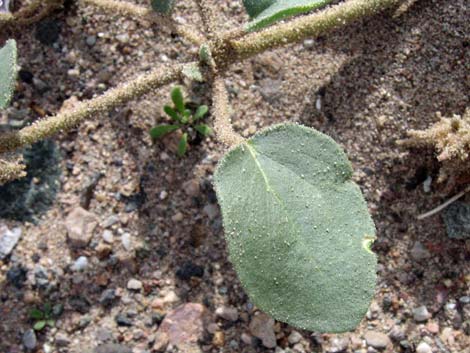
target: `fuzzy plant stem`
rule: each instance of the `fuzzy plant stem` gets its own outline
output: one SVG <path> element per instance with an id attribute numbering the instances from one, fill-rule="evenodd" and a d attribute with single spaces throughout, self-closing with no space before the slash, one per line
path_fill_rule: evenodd
<path id="1" fill-rule="evenodd" d="M 99 97 L 79 103 L 70 110 L 66 110 L 56 115 L 38 121 L 29 126 L 18 131 L 0 135 L 0 153 L 14 150 L 16 148 L 34 143 L 38 141 L 52 136 L 62 131 L 66 131 L 74 127 L 87 118 L 94 117 L 100 113 L 106 112 L 117 106 L 139 97 L 155 89 L 172 82 L 179 78 L 183 69 L 184 65 L 177 65 L 170 67 L 161 67 L 108 91 Z"/>
<path id="2" fill-rule="evenodd" d="M 243 142 L 245 139 L 234 131 L 230 119 L 228 93 L 223 78 L 219 76 L 215 76 L 213 83 L 213 114 L 215 118 L 214 123 L 214 129 L 220 141 L 229 146 L 235 146 Z"/>
<path id="3" fill-rule="evenodd" d="M 0 29 L 6 25 L 28 25 L 38 21 L 45 17 L 49 14 L 54 10 L 62 6 L 64 0 L 48 0 L 44 1 L 40 0 L 35 0 L 27 5 L 16 12 L 12 14 L 0 14 Z"/>
<path id="4" fill-rule="evenodd" d="M 217 28 L 216 23 L 217 23 L 215 14 L 214 13 L 214 5 L 210 3 L 210 0 L 195 0 L 198 10 L 201 19 L 208 39 L 212 39 L 215 37 Z"/>
<path id="5" fill-rule="evenodd" d="M 239 39 L 230 41 L 232 48 L 240 59 L 247 58 L 270 49 L 297 42 L 309 37 L 314 37 L 337 28 L 342 27 L 362 18 L 374 15 L 392 7 L 399 5 L 403 0 L 351 0 L 326 9 L 320 12 L 294 19 L 285 23 L 274 25 L 264 30 L 247 35 Z"/>
<path id="6" fill-rule="evenodd" d="M 83 4 L 97 7 L 110 13 L 117 13 L 123 16 L 127 16 L 148 21 L 152 23 L 161 24 L 167 26 L 179 35 L 197 46 L 201 45 L 204 41 L 204 36 L 194 28 L 184 25 L 177 24 L 169 18 L 159 15 L 150 8 L 147 8 L 124 1 L 106 0 L 80 0 Z"/>
<path id="7" fill-rule="evenodd" d="M 17 162 L 11 162 L 3 160 L 0 160 L 0 185 L 13 180 L 21 178 L 25 176 L 26 176 L 26 172 L 24 171 L 25 167 L 25 165 Z"/>

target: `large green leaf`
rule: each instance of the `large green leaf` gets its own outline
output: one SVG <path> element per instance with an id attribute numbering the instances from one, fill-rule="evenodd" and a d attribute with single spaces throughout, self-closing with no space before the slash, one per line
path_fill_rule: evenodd
<path id="1" fill-rule="evenodd" d="M 154 11 L 158 12 L 165 15 L 169 15 L 172 11 L 174 6 L 175 0 L 151 0 L 151 4 Z"/>
<path id="2" fill-rule="evenodd" d="M 245 289 L 255 305 L 276 319 L 304 329 L 325 332 L 341 332 L 354 329 L 366 313 L 374 291 L 376 276 L 376 256 L 369 250 L 375 235 L 375 229 L 359 187 L 351 180 L 352 168 L 344 152 L 331 138 L 315 130 L 295 124 L 281 124 L 262 131 L 249 140 L 230 151 L 220 162 L 215 174 L 215 184 L 222 211 L 226 239 L 231 260 Z"/>
<path id="3" fill-rule="evenodd" d="M 5 45 L 5 46 L 0 49 L 0 109 L 3 109 L 7 107 L 12 97 L 15 86 L 18 68 L 16 63 L 17 59 L 17 51 L 16 42 L 13 40 L 8 40 Z"/>
<path id="4" fill-rule="evenodd" d="M 267 26 L 272 23 L 287 17 L 307 12 L 321 7 L 333 1 L 331 0 L 244 0 L 243 2 L 246 10 L 252 19 L 252 21 L 247 24 L 247 30 L 257 30 Z"/>

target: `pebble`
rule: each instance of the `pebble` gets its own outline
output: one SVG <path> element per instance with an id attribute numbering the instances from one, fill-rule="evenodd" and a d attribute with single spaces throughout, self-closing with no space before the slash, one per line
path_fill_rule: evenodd
<path id="1" fill-rule="evenodd" d="M 305 40 L 304 40 L 303 44 L 304 48 L 308 49 L 312 49 L 314 46 L 314 40 L 312 39 L 307 39 Z"/>
<path id="2" fill-rule="evenodd" d="M 391 342 L 388 336 L 380 332 L 374 331 L 368 331 L 364 336 L 364 337 L 366 341 L 367 345 L 371 346 L 374 348 L 379 349 L 383 349 L 387 347 Z"/>
<path id="3" fill-rule="evenodd" d="M 228 321 L 233 321 L 231 322 L 237 321 L 239 315 L 237 309 L 233 307 L 223 306 L 219 307 L 215 310 L 215 315 L 224 319 Z"/>
<path id="4" fill-rule="evenodd" d="M 209 204 L 205 206 L 204 206 L 203 210 L 206 215 L 208 216 L 209 220 L 214 220 L 219 214 L 219 209 L 217 205 L 213 204 Z"/>
<path id="5" fill-rule="evenodd" d="M 117 316 L 116 314 L 115 320 L 119 327 L 120 326 L 131 327 L 133 324 L 132 320 L 126 315 L 124 314 L 118 314 Z"/>
<path id="6" fill-rule="evenodd" d="M 130 279 L 127 284 L 127 288 L 130 290 L 136 291 L 140 291 L 142 288 L 142 282 L 136 279 Z"/>
<path id="7" fill-rule="evenodd" d="M 187 281 L 192 277 L 203 277 L 204 273 L 204 268 L 201 266 L 195 264 L 190 261 L 187 261 L 189 262 L 185 262 L 176 272 L 176 275 L 179 279 Z"/>
<path id="8" fill-rule="evenodd" d="M 0 260 L 2 260 L 11 253 L 14 248 L 18 242 L 20 238 L 22 233 L 21 228 L 17 227 L 11 230 L 4 224 L 0 224 Z"/>
<path id="9" fill-rule="evenodd" d="M 272 348 L 276 347 L 276 338 L 274 330 L 274 321 L 271 317 L 264 313 L 259 313 L 258 315 L 254 316 L 249 325 L 249 328 L 252 335 L 260 339 L 263 345 L 268 348 Z"/>
<path id="10" fill-rule="evenodd" d="M 389 336 L 393 341 L 398 342 L 405 340 L 406 336 L 403 330 L 400 326 L 396 325 L 394 326 L 393 326 L 389 333 Z"/>
<path id="11" fill-rule="evenodd" d="M 247 345 L 251 345 L 253 341 L 253 340 L 252 336 L 247 333 L 245 333 L 245 332 L 241 334 L 241 339 L 243 343 Z"/>
<path id="12" fill-rule="evenodd" d="M 33 329 L 29 329 L 24 333 L 22 338 L 22 342 L 24 346 L 27 350 L 33 350 L 36 348 L 37 344 L 37 340 L 36 335 Z"/>
<path id="13" fill-rule="evenodd" d="M 102 236 L 103 240 L 107 243 L 112 244 L 114 240 L 113 232 L 107 229 L 105 231 L 104 229 Z"/>
<path id="14" fill-rule="evenodd" d="M 445 224 L 448 237 L 454 239 L 470 239 L 470 203 L 466 203 L 458 201 L 455 202 L 445 209 L 442 216 Z"/>
<path id="15" fill-rule="evenodd" d="M 82 271 L 86 269 L 88 265 L 88 258 L 85 256 L 80 256 L 80 257 L 76 259 L 74 263 L 72 264 L 71 269 L 72 271 L 77 272 Z"/>
<path id="16" fill-rule="evenodd" d="M 430 254 L 428 250 L 419 242 L 415 242 L 415 243 L 410 251 L 410 255 L 413 259 L 418 261 L 426 259 L 430 257 Z"/>
<path id="17" fill-rule="evenodd" d="M 23 285 L 27 278 L 27 270 L 21 265 L 14 265 L 16 266 L 12 266 L 7 272 L 6 275 L 7 281 L 17 288 L 20 289 Z"/>
<path id="18" fill-rule="evenodd" d="M 102 292 L 102 293 L 99 300 L 100 304 L 101 304 L 106 307 L 111 305 L 114 301 L 116 298 L 116 290 L 114 289 L 107 289 Z"/>
<path id="19" fill-rule="evenodd" d="M 88 245 L 93 235 L 93 232 L 96 227 L 98 223 L 94 214 L 91 213 L 80 207 L 77 207 L 70 212 L 65 221 L 65 226 L 67 230 L 68 239 L 73 246 L 80 247 L 84 247 Z"/>
<path id="20" fill-rule="evenodd" d="M 426 307 L 425 305 L 413 309 L 413 317 L 416 322 L 423 322 L 427 321 L 430 317 L 431 316 Z"/>
<path id="21" fill-rule="evenodd" d="M 432 350 L 430 346 L 425 342 L 420 342 L 416 349 L 416 353 L 432 353 Z"/>
<path id="22" fill-rule="evenodd" d="M 292 331 L 288 337 L 288 342 L 291 344 L 295 344 L 299 342 L 300 342 L 303 337 L 299 332 L 294 330 L 295 331 Z"/>
<path id="23" fill-rule="evenodd" d="M 187 352 L 196 350 L 199 348 L 198 341 L 202 339 L 204 331 L 204 317 L 206 313 L 205 307 L 197 303 L 185 303 L 167 314 L 160 326 L 157 332 L 155 344 L 153 348 L 158 351 L 169 344 L 177 347 L 180 351 Z"/>
<path id="24" fill-rule="evenodd" d="M 97 37 L 93 35 L 86 37 L 86 44 L 91 47 L 95 45 L 97 40 Z"/>
<path id="25" fill-rule="evenodd" d="M 326 351 L 329 353 L 339 353 L 346 352 L 347 349 L 349 344 L 349 340 L 345 337 L 342 338 L 336 337 L 331 340 L 331 344 L 330 348 Z"/>
<path id="26" fill-rule="evenodd" d="M 113 214 L 113 215 L 110 216 L 100 225 L 104 228 L 108 228 L 115 224 L 117 224 L 120 220 L 118 215 Z"/>
<path id="27" fill-rule="evenodd" d="M 121 237 L 121 241 L 124 248 L 124 249 L 128 251 L 131 250 L 132 245 L 131 236 L 130 234 L 126 232 L 127 233 L 123 233 Z"/>
<path id="28" fill-rule="evenodd" d="M 111 343 L 107 343 L 97 347 L 94 351 L 96 353 L 132 353 L 132 349 L 126 346 L 121 344 Z"/>
<path id="29" fill-rule="evenodd" d="M 56 346 L 61 347 L 65 347 L 69 345 L 71 341 L 70 340 L 68 336 L 64 333 L 62 332 L 58 332 L 55 337 L 55 342 Z"/>
<path id="30" fill-rule="evenodd" d="M 186 195 L 194 197 L 198 196 L 200 192 L 200 188 L 199 181 L 196 179 L 191 179 L 182 184 L 183 189 L 186 194 Z"/>

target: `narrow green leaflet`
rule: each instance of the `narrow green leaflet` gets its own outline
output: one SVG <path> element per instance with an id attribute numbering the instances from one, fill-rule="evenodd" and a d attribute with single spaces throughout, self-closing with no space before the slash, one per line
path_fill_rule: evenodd
<path id="1" fill-rule="evenodd" d="M 166 114 L 171 118 L 177 122 L 180 122 L 180 118 L 177 112 L 171 107 L 167 105 L 165 105 L 163 109 Z"/>
<path id="2" fill-rule="evenodd" d="M 255 0 L 244 0 L 244 5 L 246 10 L 252 19 L 246 26 L 249 31 L 258 30 L 287 17 L 307 12 L 321 7 L 333 1 L 331 0 Z"/>
<path id="3" fill-rule="evenodd" d="M 204 136 L 208 136 L 212 134 L 213 131 L 212 130 L 208 125 L 204 124 L 199 124 L 195 126 L 195 128 L 200 134 Z"/>
<path id="4" fill-rule="evenodd" d="M 182 92 L 180 87 L 176 87 L 172 89 L 171 94 L 171 98 L 177 110 L 182 114 L 184 114 L 185 110 L 184 100 Z"/>
<path id="5" fill-rule="evenodd" d="M 36 322 L 33 327 L 34 330 L 39 331 L 43 329 L 46 325 L 46 321 L 45 320 L 41 320 L 41 321 Z"/>
<path id="6" fill-rule="evenodd" d="M 303 329 L 322 332 L 342 332 L 354 329 L 365 315 L 374 293 L 376 278 L 376 257 L 369 247 L 375 236 L 375 228 L 360 189 L 351 179 L 352 169 L 345 153 L 331 138 L 315 130 L 295 124 L 281 124 L 262 131 L 249 140 L 230 151 L 220 162 L 215 173 L 215 184 L 218 198 L 222 211 L 226 239 L 231 260 L 246 291 L 255 305 L 278 320 Z"/>
<path id="7" fill-rule="evenodd" d="M 193 120 L 195 121 L 200 119 L 205 116 L 208 112 L 208 106 L 204 105 L 202 105 L 198 107 L 195 114 L 194 115 Z"/>
<path id="8" fill-rule="evenodd" d="M 150 134 L 152 138 L 153 139 L 157 139 L 180 128 L 180 126 L 178 125 L 158 125 L 150 130 Z"/>
<path id="9" fill-rule="evenodd" d="M 151 0 L 151 3 L 153 10 L 157 12 L 165 15 L 169 15 L 172 11 L 174 6 L 175 0 Z"/>
<path id="10" fill-rule="evenodd" d="M 16 42 L 13 40 L 8 40 L 5 45 L 5 46 L 0 49 L 0 109 L 5 109 L 8 105 L 12 97 L 15 86 L 16 79 L 18 70 L 16 62 L 17 62 L 17 51 Z"/>
<path id="11" fill-rule="evenodd" d="M 180 157 L 184 155 L 186 153 L 188 145 L 187 140 L 187 133 L 184 133 L 181 138 L 178 144 L 178 154 Z"/>

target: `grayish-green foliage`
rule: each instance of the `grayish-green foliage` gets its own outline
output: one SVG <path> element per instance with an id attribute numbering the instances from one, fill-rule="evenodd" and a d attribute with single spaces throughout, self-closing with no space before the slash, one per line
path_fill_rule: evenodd
<path id="1" fill-rule="evenodd" d="M 294 124 L 281 124 L 262 131 L 249 140 L 230 151 L 219 164 L 215 176 L 216 191 L 222 211 L 226 238 L 231 259 L 243 285 L 255 305 L 276 319 L 307 330 L 326 332 L 341 332 L 354 329 L 364 316 L 374 293 L 376 277 L 376 256 L 369 250 L 375 235 L 375 229 L 359 187 L 351 180 L 352 168 L 344 152 L 331 138 L 315 130 Z"/>
<path id="2" fill-rule="evenodd" d="M 5 45 L 5 46 L 0 49 L 0 109 L 6 108 L 10 102 L 14 91 L 17 74 L 17 51 L 16 42 L 13 40 L 8 40 Z"/>
<path id="3" fill-rule="evenodd" d="M 252 19 L 252 21 L 247 24 L 247 30 L 258 30 L 286 17 L 295 15 L 319 8 L 331 2 L 333 0 L 244 0 L 243 2 L 246 10 Z"/>
<path id="4" fill-rule="evenodd" d="M 151 0 L 151 3 L 152 7 L 155 11 L 165 15 L 169 15 L 173 9 L 175 1 L 176 0 Z"/>

